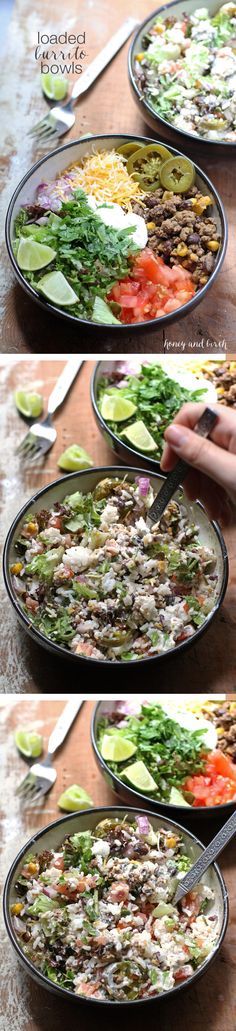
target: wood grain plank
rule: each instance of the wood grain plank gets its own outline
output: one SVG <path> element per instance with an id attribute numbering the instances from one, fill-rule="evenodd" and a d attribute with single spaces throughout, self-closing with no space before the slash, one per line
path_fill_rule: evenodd
<path id="1" fill-rule="evenodd" d="M 226 206 L 230 229 L 228 250 L 223 269 L 215 284 L 189 318 L 179 320 L 167 330 L 166 337 L 162 329 L 150 334 L 144 332 L 124 333 L 116 345 L 108 331 L 98 338 L 88 330 L 82 331 L 53 316 L 49 316 L 29 299 L 22 289 L 16 285 L 4 244 L 1 253 L 2 267 L 0 276 L 1 312 L 0 348 L 2 352 L 40 354 L 55 353 L 64 351 L 103 354 L 115 350 L 118 354 L 160 352 L 168 347 L 177 352 L 181 348 L 214 350 L 225 347 L 229 351 L 234 349 L 236 331 L 235 310 L 235 271 L 236 259 L 234 157 L 229 149 L 225 157 L 199 143 L 189 146 L 183 142 L 183 152 L 190 153 L 212 179 Z M 1 89 L 2 127 L 2 168 L 0 172 L 0 187 L 2 184 L 2 235 L 6 209 L 15 187 L 32 164 L 41 157 L 42 152 L 27 134 L 33 122 L 45 113 L 45 103 L 39 87 L 39 72 L 33 55 L 38 32 L 86 31 L 86 67 L 127 15 L 135 13 L 140 22 L 148 14 L 147 0 L 121 0 L 114 10 L 108 0 L 81 0 L 78 13 L 77 0 L 69 0 L 65 11 L 55 0 L 35 0 L 33 9 L 30 0 L 16 0 L 11 21 L 7 45 L 8 60 L 2 74 L 3 84 Z M 76 122 L 67 140 L 78 138 L 82 133 L 125 132 L 153 136 L 131 94 L 127 73 L 128 42 L 84 98 L 79 101 L 76 110 Z M 9 69 L 14 80 L 14 91 L 9 90 Z"/>
<path id="2" fill-rule="evenodd" d="M 79 443 L 91 454 L 95 465 L 115 464 L 116 460 L 97 427 L 92 412 L 89 399 L 89 384 L 94 362 L 86 361 L 68 397 L 54 420 L 58 435 L 57 442 L 49 453 L 42 468 L 37 466 L 24 471 L 15 452 L 18 443 L 26 430 L 16 411 L 12 395 L 15 388 L 26 384 L 38 387 L 42 392 L 46 400 L 63 366 L 63 362 L 59 358 L 53 361 L 25 359 L 0 364 L 0 397 L 2 416 L 2 430 L 0 460 L 2 472 L 1 533 L 3 542 L 13 518 L 27 499 L 42 486 L 58 477 L 57 459 L 66 446 L 73 442 Z M 199 690 L 230 691 L 236 685 L 235 666 L 236 653 L 235 644 L 236 612 L 236 566 L 235 525 L 226 528 L 225 537 L 229 554 L 230 572 L 229 584 L 224 602 L 214 622 L 196 646 L 180 656 L 165 660 L 159 667 L 160 687 L 163 691 L 188 690 L 190 685 L 193 691 Z M 38 692 L 77 690 L 79 673 L 76 667 L 53 657 L 33 643 L 19 626 L 2 584 L 1 597 L 4 620 L 2 627 L 0 650 L 2 654 L 0 677 L 0 692 Z M 142 690 L 143 675 L 138 666 L 131 666 L 124 677 L 124 690 Z M 120 673 L 113 667 L 112 677 L 103 670 L 102 678 L 103 690 L 107 691 L 119 686 Z"/>

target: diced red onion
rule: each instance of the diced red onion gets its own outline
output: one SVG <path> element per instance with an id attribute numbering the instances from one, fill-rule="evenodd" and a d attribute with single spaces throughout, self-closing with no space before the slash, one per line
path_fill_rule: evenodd
<path id="1" fill-rule="evenodd" d="M 53 899 L 57 896 L 57 892 L 53 887 L 49 886 L 43 888 L 43 893 L 51 899 Z"/>
<path id="2" fill-rule="evenodd" d="M 13 920 L 13 924 L 15 931 L 19 934 L 24 934 L 25 932 L 25 926 L 24 922 L 18 918 L 20 917 L 14 916 Z"/>
<path id="3" fill-rule="evenodd" d="M 16 590 L 17 594 L 24 595 L 26 592 L 26 588 L 24 582 L 18 576 L 14 575 L 13 576 L 12 581 L 14 589 Z"/>
<path id="4" fill-rule="evenodd" d="M 139 488 L 139 492 L 141 496 L 142 497 L 146 497 L 149 491 L 150 487 L 150 481 L 149 477 L 137 477 L 135 481 L 138 484 Z"/>
<path id="5" fill-rule="evenodd" d="M 132 362 L 132 360 L 128 361 L 118 362 L 117 365 L 119 372 L 123 375 L 137 375 L 140 373 L 141 369 L 141 362 L 138 362 L 140 361 L 134 359 Z"/>
<path id="6" fill-rule="evenodd" d="M 149 833 L 150 827 L 150 825 L 147 816 L 143 815 L 145 816 L 137 816 L 137 823 L 139 832 L 141 835 L 145 835 Z"/>
<path id="7" fill-rule="evenodd" d="M 125 715 L 135 715 L 139 713 L 141 708 L 141 706 L 139 702 L 138 704 L 135 700 L 129 701 L 123 700 L 125 701 L 120 701 L 116 703 L 116 708 L 119 712 L 124 714 Z"/>

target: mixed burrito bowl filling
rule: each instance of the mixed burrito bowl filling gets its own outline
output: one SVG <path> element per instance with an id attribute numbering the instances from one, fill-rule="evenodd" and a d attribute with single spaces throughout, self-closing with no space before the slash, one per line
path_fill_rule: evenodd
<path id="1" fill-rule="evenodd" d="M 163 144 L 130 141 L 113 150 L 95 150 L 65 170 L 53 181 L 40 183 L 33 201 L 21 207 L 15 219 L 13 249 L 17 265 L 26 280 L 38 295 L 74 317 L 99 324 L 118 325 L 142 322 L 170 315 L 191 300 L 196 292 L 206 284 L 213 271 L 221 245 L 221 232 L 212 212 L 214 201 L 210 194 L 203 194 L 195 181 L 195 167 L 187 157 L 173 155 Z"/>
<path id="2" fill-rule="evenodd" d="M 78 490 L 51 507 L 26 516 L 15 544 L 16 559 L 10 566 L 13 590 L 23 612 L 39 631 L 53 642 L 62 645 L 77 655 L 100 660 L 129 661 L 161 655 L 192 637 L 208 618 L 216 603 L 218 592 L 217 560 L 213 549 L 201 542 L 198 527 L 189 517 L 183 502 L 171 501 L 160 521 L 149 528 L 147 511 L 155 498 L 149 477 L 140 475 L 131 483 L 126 475 L 122 478 L 113 476 L 100 480 L 91 493 L 83 494 Z"/>
<path id="3" fill-rule="evenodd" d="M 236 4 L 229 1 L 218 9 L 212 18 L 207 7 L 198 8 L 191 13 L 186 12 L 176 17 L 167 13 L 166 17 L 158 16 L 144 37 L 142 43 L 142 49 L 135 57 L 135 76 L 138 87 L 154 113 L 158 115 L 178 129 L 210 141 L 236 143 Z"/>
<path id="4" fill-rule="evenodd" d="M 148 998 L 164 993 L 190 978 L 216 948 L 219 931 L 213 889 L 201 882 L 177 906 L 172 903 L 178 881 L 192 865 L 181 835 L 174 830 L 159 829 L 155 831 L 146 815 L 132 817 L 128 814 L 122 819 L 105 819 L 92 830 L 77 832 L 66 838 L 56 851 L 48 850 L 27 855 L 15 886 L 17 901 L 11 905 L 11 917 L 16 938 L 25 956 L 40 971 L 55 984 L 86 998 L 121 1002 Z"/>

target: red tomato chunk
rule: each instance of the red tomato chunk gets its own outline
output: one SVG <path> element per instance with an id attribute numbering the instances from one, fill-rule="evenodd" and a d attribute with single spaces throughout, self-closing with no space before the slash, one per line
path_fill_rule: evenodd
<path id="1" fill-rule="evenodd" d="M 171 267 L 166 265 L 161 257 L 155 257 L 150 248 L 145 248 L 135 260 L 130 276 L 116 283 L 109 294 L 107 300 L 119 303 L 121 310 L 118 316 L 123 323 L 135 323 L 141 321 L 146 321 L 153 318 L 160 318 L 174 311 L 191 299 L 195 291 L 195 286 L 190 272 L 181 266 L 175 265 Z"/>
<path id="2" fill-rule="evenodd" d="M 206 758 L 206 764 L 204 773 L 188 777 L 183 786 L 183 790 L 190 793 L 194 796 L 193 807 L 221 805 L 236 799 L 236 768 L 229 758 L 219 750 L 209 754 Z"/>

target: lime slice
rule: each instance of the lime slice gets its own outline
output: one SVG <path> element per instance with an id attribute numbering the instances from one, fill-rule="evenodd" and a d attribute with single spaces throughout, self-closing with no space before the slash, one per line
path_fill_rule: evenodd
<path id="1" fill-rule="evenodd" d="M 43 740 L 42 736 L 32 729 L 28 727 L 19 726 L 15 732 L 14 738 L 16 746 L 23 755 L 28 758 L 36 758 L 40 756 L 42 752 L 43 748 Z"/>
<path id="2" fill-rule="evenodd" d="M 64 791 L 60 796 L 58 802 L 58 806 L 63 810 L 71 812 L 90 808 L 94 805 L 93 801 L 84 789 L 77 784 L 73 784 Z"/>
<path id="3" fill-rule="evenodd" d="M 176 910 L 174 906 L 170 903 L 159 903 L 152 912 L 152 916 L 161 917 L 165 915 L 171 916 L 175 915 L 176 917 Z"/>
<path id="4" fill-rule="evenodd" d="M 46 298 L 50 300 L 53 303 L 62 307 L 65 306 L 69 306 L 75 304 L 78 300 L 77 296 L 61 271 L 54 271 L 47 274 L 38 281 L 38 290 L 44 294 Z"/>
<path id="5" fill-rule="evenodd" d="M 27 271 L 36 271 L 48 265 L 56 256 L 56 251 L 47 245 L 38 242 L 30 237 L 25 238 L 21 236 L 17 254 L 17 262 L 20 269 Z"/>
<path id="6" fill-rule="evenodd" d="M 178 806 L 192 808 L 189 804 L 185 799 L 181 791 L 180 791 L 176 788 L 173 786 L 171 789 L 169 800 L 169 804 L 172 804 Z"/>
<path id="7" fill-rule="evenodd" d="M 49 99 L 58 101 L 62 100 L 67 96 L 68 90 L 69 81 L 62 76 L 57 76 L 51 72 L 46 73 L 41 73 L 41 82 L 42 90 L 45 96 Z"/>
<path id="8" fill-rule="evenodd" d="M 61 469 L 68 471 L 72 471 L 81 470 L 92 467 L 94 463 L 92 459 L 84 449 L 77 444 L 73 444 L 62 453 L 58 460 L 58 464 Z"/>
<path id="9" fill-rule="evenodd" d="M 126 777 L 127 780 L 136 788 L 144 793 L 157 791 L 157 785 L 148 770 L 144 763 L 141 760 L 134 763 L 125 769 L 122 773 L 122 777 Z"/>
<path id="10" fill-rule="evenodd" d="M 97 322 L 103 324 L 116 324 L 121 325 L 120 320 L 115 317 L 113 313 L 108 304 L 99 297 L 96 297 L 94 303 L 93 311 L 92 316 L 92 321 Z"/>
<path id="11" fill-rule="evenodd" d="M 15 404 L 19 412 L 24 416 L 31 418 L 38 418 L 42 414 L 44 405 L 43 398 L 39 393 L 23 389 L 19 389 L 14 392 L 14 398 Z"/>
<path id="12" fill-rule="evenodd" d="M 104 419 L 120 422 L 132 416 L 136 410 L 136 406 L 132 402 L 120 395 L 120 391 L 117 389 L 112 395 L 106 394 L 103 397 L 101 407 L 101 414 Z"/>
<path id="13" fill-rule="evenodd" d="M 121 762 L 131 757 L 137 750 L 136 746 L 129 740 L 119 736 L 104 734 L 101 749 L 101 754 L 104 759 L 105 760 L 117 762 Z"/>
<path id="14" fill-rule="evenodd" d="M 154 440 L 142 420 L 140 420 L 125 428 L 122 433 L 122 438 L 124 435 L 127 439 L 137 450 L 145 452 L 152 452 L 156 450 L 157 446 Z"/>

